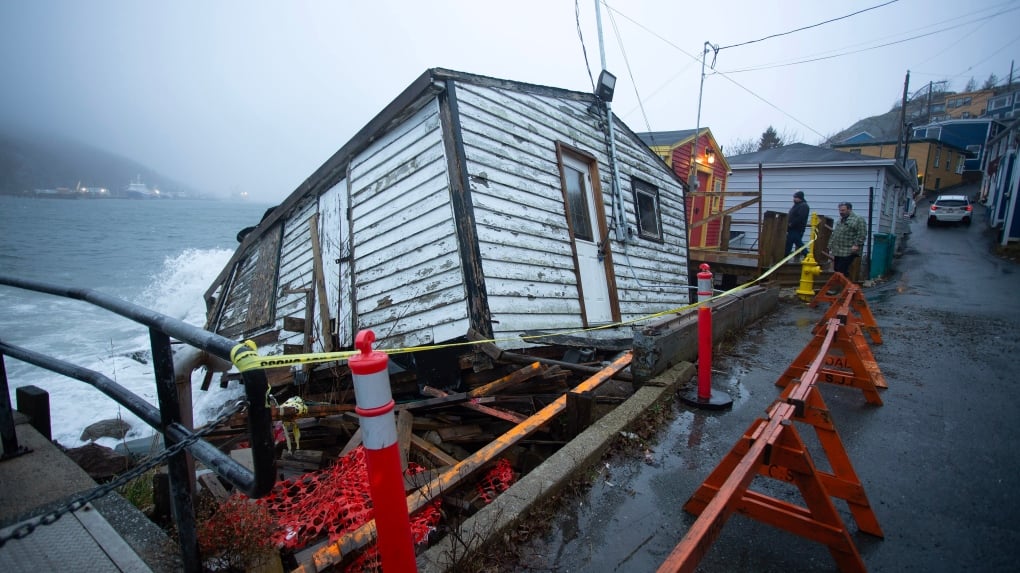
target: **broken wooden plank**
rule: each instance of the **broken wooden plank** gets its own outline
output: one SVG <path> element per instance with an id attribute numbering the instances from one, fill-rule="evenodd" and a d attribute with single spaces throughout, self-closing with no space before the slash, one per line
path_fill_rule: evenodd
<path id="1" fill-rule="evenodd" d="M 349 453 L 362 443 L 362 429 L 359 427 L 341 451 L 338 457 L 343 457 Z"/>
<path id="2" fill-rule="evenodd" d="M 523 416 L 514 412 L 486 406 L 482 405 L 471 400 L 460 404 L 461 406 L 495 417 L 517 424 L 525 420 L 527 416 Z M 425 385 L 422 390 L 423 394 L 439 397 L 448 396 L 445 392 Z"/>
<path id="3" fill-rule="evenodd" d="M 419 449 L 426 454 L 432 457 L 442 465 L 447 466 L 451 466 L 456 464 L 460 461 L 443 450 L 434 444 L 412 433 L 411 436 L 411 444 Z"/>
<path id="4" fill-rule="evenodd" d="M 494 381 L 490 383 L 471 390 L 468 394 L 472 397 L 488 396 L 496 393 L 507 387 L 527 380 L 543 372 L 540 362 L 533 362 L 533 363 L 510 374 Z"/>
<path id="5" fill-rule="evenodd" d="M 397 442 L 399 449 L 402 470 L 406 472 L 408 461 L 408 453 L 410 448 L 410 444 L 413 425 L 413 416 L 408 410 L 403 410 L 396 413 Z"/>
<path id="6" fill-rule="evenodd" d="M 218 501 L 226 501 L 230 496 L 229 492 L 226 489 L 215 473 L 210 472 L 198 476 L 199 483 Z"/>
<path id="7" fill-rule="evenodd" d="M 333 352 L 332 322 L 329 311 L 321 254 L 321 249 L 318 228 L 319 213 L 315 213 L 310 216 L 308 221 L 311 246 L 312 250 L 313 275 L 314 285 L 317 295 L 320 320 L 320 339 L 322 343 L 324 352 Z"/>

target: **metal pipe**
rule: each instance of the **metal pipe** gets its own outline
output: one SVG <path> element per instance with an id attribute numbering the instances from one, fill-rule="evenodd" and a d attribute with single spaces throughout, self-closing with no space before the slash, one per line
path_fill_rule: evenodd
<path id="1" fill-rule="evenodd" d="M 3 453 L 1 460 L 16 456 L 21 449 L 18 444 L 16 429 L 14 422 L 7 377 L 4 362 L 4 355 L 0 351 L 0 443 L 2 443 Z"/>
<path id="2" fill-rule="evenodd" d="M 236 341 L 151 310 L 90 289 L 75 289 L 52 284 L 0 275 L 0 284 L 88 302 L 192 345 L 224 360 L 230 361 L 232 349 L 238 345 Z M 248 405 L 248 432 L 253 455 L 254 475 L 245 468 L 246 478 L 232 483 L 250 497 L 261 497 L 269 493 L 275 482 L 275 455 L 272 432 L 271 415 L 264 398 L 267 381 L 264 371 L 255 370 L 242 373 Z M 49 367 L 57 365 L 55 359 L 44 357 L 43 363 L 33 362 L 40 366 L 92 384 L 134 412 L 153 427 L 161 427 L 159 415 L 152 418 L 148 403 L 132 395 L 117 384 L 97 373 L 62 362 L 60 370 Z M 102 386 L 119 389 L 112 394 L 103 390 Z"/>
<path id="3" fill-rule="evenodd" d="M 175 339 L 187 342 L 197 347 L 204 349 L 221 358 L 229 360 L 231 351 L 238 343 L 230 339 L 146 308 L 91 289 L 69 288 L 42 282 L 0 275 L 0 284 L 87 302 L 144 325 L 166 333 Z"/>
<path id="4" fill-rule="evenodd" d="M 202 570 L 191 484 L 195 476 L 189 469 L 187 455 L 173 455 L 167 460 L 167 464 L 173 513 L 177 526 L 184 571 L 198 573 Z M 169 336 L 155 329 L 150 329 L 150 338 L 157 394 L 161 419 L 160 428 L 164 438 L 164 446 L 168 449 L 176 443 L 165 431 L 168 426 L 181 423 L 180 403 L 175 381 L 171 346 Z"/>
<path id="5" fill-rule="evenodd" d="M 26 349 L 0 341 L 0 353 L 51 371 L 89 384 L 126 408 L 152 428 L 161 427 L 160 414 L 158 409 L 102 374 Z M 246 467 L 207 442 L 201 440 L 187 447 L 189 452 L 239 490 L 252 497 L 261 497 L 271 489 L 276 477 L 271 464 L 276 457 L 270 458 L 269 471 L 256 459 L 256 473 L 261 469 L 262 473 L 255 475 Z M 254 405 L 249 408 L 249 424 L 254 423 L 252 418 L 259 418 L 258 410 L 266 419 L 265 425 L 269 426 L 270 411 L 264 407 L 264 384 L 261 391 L 255 392 L 255 398 L 263 403 L 261 408 Z M 194 432 L 180 424 L 171 424 L 164 429 L 175 443 L 190 438 Z M 253 440 L 253 454 L 260 449 Z M 266 484 L 262 474 L 267 474 L 271 481 Z"/>
<path id="6" fill-rule="evenodd" d="M 624 242 L 628 240 L 628 235 L 624 218 L 625 210 L 623 203 L 615 144 L 615 135 L 613 127 L 613 114 L 610 102 L 605 102 L 609 143 L 609 158 L 612 175 L 612 186 L 614 225 L 618 241 Z M 595 0 L 595 7 L 599 40 L 601 70 L 606 70 L 606 61 L 602 31 L 600 6 L 599 5 L 600 0 Z"/>

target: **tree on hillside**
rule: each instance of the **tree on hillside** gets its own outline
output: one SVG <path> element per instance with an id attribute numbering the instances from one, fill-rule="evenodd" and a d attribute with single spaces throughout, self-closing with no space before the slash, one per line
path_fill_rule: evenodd
<path id="1" fill-rule="evenodd" d="M 974 77 L 971 77 L 967 83 L 963 91 L 965 92 L 974 92 L 977 88 L 977 83 Z"/>
<path id="2" fill-rule="evenodd" d="M 997 77 L 994 73 L 988 77 L 982 86 L 982 90 L 992 89 L 996 86 L 999 81 Z"/>
<path id="3" fill-rule="evenodd" d="M 758 151 L 762 151 L 780 147 L 784 145 L 784 142 L 774 128 L 770 125 L 762 134 L 758 146 Z"/>

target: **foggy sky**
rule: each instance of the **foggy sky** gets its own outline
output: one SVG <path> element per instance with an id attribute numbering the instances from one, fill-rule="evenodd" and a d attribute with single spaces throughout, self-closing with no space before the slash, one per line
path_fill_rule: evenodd
<path id="1" fill-rule="evenodd" d="M 512 2 L 465 0 L 343 2 L 13 0 L 0 3 L 0 123 L 53 132 L 123 155 L 204 192 L 222 195 L 243 190 L 262 201 L 281 201 L 426 68 L 437 67 L 581 91 L 591 90 L 572 0 L 519 0 Z M 1020 0 L 961 2 L 904 0 L 832 23 L 743 46 L 725 47 L 833 19 L 888 1 L 743 0 L 704 2 L 665 0 L 614 0 L 601 8 L 607 68 L 619 77 L 613 109 L 635 131 L 691 129 L 696 125 L 703 43 L 720 45 L 715 72 L 706 66 L 700 124 L 709 127 L 722 145 L 759 137 L 768 125 L 811 145 L 865 117 L 886 112 L 901 97 L 905 72 L 911 70 L 911 93 L 932 81 L 946 80 L 959 92 L 972 76 L 980 86 L 991 73 L 1005 80 L 1012 60 L 1020 60 Z M 580 24 L 592 76 L 601 69 L 594 0 L 579 0 Z M 774 68 L 743 72 L 737 70 L 779 64 Z M 782 65 L 834 56 L 809 63 Z"/>

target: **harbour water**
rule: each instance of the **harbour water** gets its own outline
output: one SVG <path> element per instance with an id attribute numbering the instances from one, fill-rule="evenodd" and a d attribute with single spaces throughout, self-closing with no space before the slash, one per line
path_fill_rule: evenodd
<path id="1" fill-rule="evenodd" d="M 83 200 L 40 199 L 0 196 L 0 274 L 79 288 L 94 289 L 198 326 L 205 325 L 204 292 L 235 251 L 238 230 L 258 223 L 269 205 L 237 201 L 89 199 Z M 100 372 L 155 405 L 155 388 L 147 328 L 86 303 L 0 285 L 0 340 Z M 30 384 L 49 391 L 53 438 L 66 447 L 80 446 L 81 431 L 93 422 L 120 416 L 133 427 L 126 439 L 148 436 L 153 430 L 103 394 L 85 384 L 5 356 L 4 360 L 13 402 L 15 388 Z M 214 383 L 208 392 L 200 391 L 202 372 L 197 371 L 194 382 L 196 424 L 213 417 L 222 405 L 241 392 L 237 387 L 221 390 Z M 104 437 L 99 443 L 113 448 L 120 441 Z"/>

